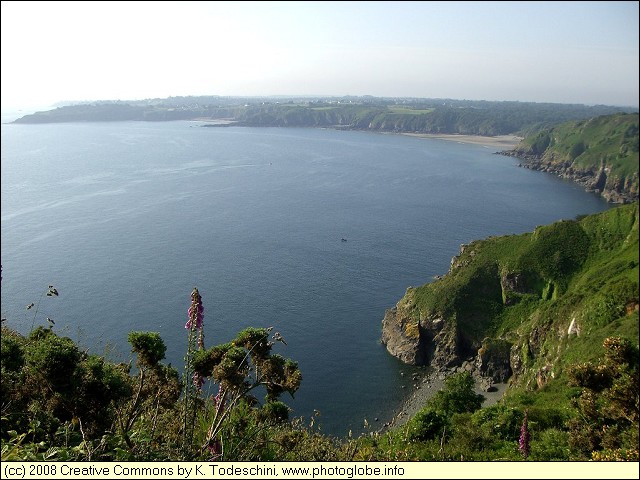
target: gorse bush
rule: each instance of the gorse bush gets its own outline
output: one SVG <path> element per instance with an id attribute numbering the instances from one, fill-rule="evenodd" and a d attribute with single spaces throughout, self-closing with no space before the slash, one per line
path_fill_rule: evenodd
<path id="1" fill-rule="evenodd" d="M 73 384 L 76 379 L 77 368 L 82 356 L 78 348 L 70 338 L 57 336 L 50 331 L 39 326 L 36 330 L 32 331 L 28 338 L 31 347 L 25 351 L 25 368 L 30 372 L 30 377 L 35 379 L 35 383 L 53 391 L 62 393 Z"/>
<path id="2" fill-rule="evenodd" d="M 276 342 L 285 343 L 281 335 L 270 328 L 250 328 L 243 331 L 233 341 L 204 350 L 204 310 L 199 292 L 194 288 L 186 326 L 189 333 L 188 354 L 185 358 L 185 374 L 181 379 L 177 369 L 160 363 L 165 358 L 166 346 L 158 332 L 130 332 L 128 338 L 132 353 L 136 355 L 136 373 L 132 374 L 130 364 L 113 364 L 102 357 L 82 352 L 70 338 L 58 336 L 53 330 L 53 321 L 48 328 L 36 327 L 26 337 L 3 325 L 2 330 L 2 425 L 3 459 L 62 460 L 121 460 L 196 459 L 257 458 L 265 453 L 269 443 L 265 431 L 288 422 L 289 408 L 278 397 L 283 393 L 295 394 L 302 379 L 297 363 L 271 351 Z M 207 379 L 221 386 L 215 398 L 206 399 L 201 388 Z M 262 406 L 250 392 L 261 386 L 266 390 L 265 402 Z"/>
<path id="3" fill-rule="evenodd" d="M 132 347 L 132 352 L 135 352 L 138 356 L 138 360 L 140 364 L 148 366 L 155 366 L 162 360 L 165 358 L 166 347 L 159 334 L 155 332 L 130 332 L 128 336 L 128 341 Z"/>
<path id="4" fill-rule="evenodd" d="M 2 333 L 3 344 L 2 375 L 3 436 L 12 429 L 23 433 L 30 427 L 30 433 L 26 439 L 35 442 L 50 440 L 60 426 L 67 422 L 76 427 L 82 428 L 86 435 L 100 435 L 110 427 L 114 417 L 114 405 L 131 394 L 130 379 L 125 368 L 105 362 L 104 359 L 81 352 L 71 339 L 57 336 L 52 330 L 39 327 L 33 330 L 26 338 L 3 326 Z"/>
<path id="5" fill-rule="evenodd" d="M 598 364 L 587 363 L 574 365 L 569 372 L 571 382 L 583 389 L 579 397 L 573 401 L 580 414 L 569 422 L 570 445 L 578 455 L 588 458 L 599 458 L 599 452 L 606 452 L 604 456 L 622 456 L 630 460 L 638 460 L 638 420 L 640 411 L 639 390 L 639 349 L 628 340 L 616 337 L 606 339 L 603 345 L 605 352 L 603 361 Z"/>

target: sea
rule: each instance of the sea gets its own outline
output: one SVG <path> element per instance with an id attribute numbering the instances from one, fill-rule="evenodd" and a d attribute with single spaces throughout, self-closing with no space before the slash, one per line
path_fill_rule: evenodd
<path id="1" fill-rule="evenodd" d="M 204 330 L 206 347 L 228 342 L 245 327 L 273 327 L 286 342 L 274 345 L 274 352 L 297 361 L 304 380 L 293 398 L 285 393 L 281 399 L 291 407 L 291 416 L 326 434 L 342 437 L 379 428 L 397 412 L 412 390 L 411 374 L 417 370 L 392 357 L 380 342 L 382 316 L 399 301 L 408 287 L 422 285 L 445 273 L 462 244 L 486 237 L 527 232 L 540 225 L 606 210 L 610 205 L 575 184 L 552 175 L 517 167 L 518 159 L 495 154 L 495 148 L 443 140 L 358 131 L 300 128 L 203 127 L 200 121 L 32 124 L 1 124 L 1 311 L 4 324 L 26 334 L 35 326 L 45 326 L 76 341 L 83 350 L 118 362 L 133 359 L 127 340 L 129 331 L 158 331 L 167 346 L 165 362 L 182 372 L 187 344 L 186 320 L 192 288 L 199 288 L 205 309 Z M 60 295 L 46 296 L 50 284 Z"/>

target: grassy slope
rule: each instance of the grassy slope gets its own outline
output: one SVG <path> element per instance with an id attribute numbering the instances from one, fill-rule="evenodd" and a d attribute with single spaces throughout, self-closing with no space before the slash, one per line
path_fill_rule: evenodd
<path id="1" fill-rule="evenodd" d="M 521 235 L 492 238 L 475 242 L 468 246 L 457 260 L 458 266 L 440 280 L 409 291 L 421 319 L 436 312 L 457 323 L 457 328 L 477 345 L 489 338 L 508 340 L 512 345 L 511 353 L 521 359 L 521 367 L 514 370 L 511 390 L 559 391 L 563 403 L 567 402 L 563 369 L 573 363 L 594 360 L 602 354 L 602 340 L 607 336 L 620 335 L 638 343 L 638 202 L 573 221 L 564 221 L 537 228 L 534 232 Z M 524 286 L 517 292 L 502 288 L 501 277 L 507 273 L 520 273 Z M 573 319 L 579 331 L 578 335 L 566 334 Z"/>
<path id="2" fill-rule="evenodd" d="M 544 162 L 570 165 L 573 169 L 583 171 L 596 171 L 603 165 L 610 168 L 610 176 L 625 179 L 635 176 L 635 183 L 637 188 L 637 182 L 639 155 L 639 115 L 635 114 L 618 114 L 601 116 L 586 120 L 565 123 L 538 133 L 523 140 L 515 150 L 521 154 L 538 156 Z"/>

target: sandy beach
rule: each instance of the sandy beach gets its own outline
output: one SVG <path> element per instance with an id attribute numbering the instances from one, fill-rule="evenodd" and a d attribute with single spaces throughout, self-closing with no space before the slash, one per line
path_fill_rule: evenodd
<path id="1" fill-rule="evenodd" d="M 409 133 L 402 133 L 402 135 L 415 136 L 413 137 L 434 139 L 450 141 L 454 141 L 461 143 L 481 145 L 487 148 L 497 148 L 501 150 L 508 150 L 514 148 L 523 138 L 512 135 L 486 136 L 472 135 L 444 134 L 431 134 Z"/>

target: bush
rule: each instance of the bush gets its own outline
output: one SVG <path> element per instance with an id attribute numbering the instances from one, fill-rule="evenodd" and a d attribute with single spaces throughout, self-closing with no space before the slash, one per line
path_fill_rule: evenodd
<path id="1" fill-rule="evenodd" d="M 637 449 L 638 441 L 638 427 L 640 410 L 638 406 L 638 392 L 639 356 L 638 347 L 626 339 L 618 337 L 609 337 L 603 341 L 604 358 L 598 366 L 590 363 L 578 364 L 569 369 L 568 373 L 571 383 L 582 388 L 581 395 L 573 402 L 579 414 L 569 422 L 570 433 L 569 444 L 573 453 L 582 458 L 591 458 L 599 452 Z"/>
<path id="2" fill-rule="evenodd" d="M 446 418 L 435 411 L 428 408 L 425 408 L 417 413 L 408 423 L 407 428 L 408 439 L 412 441 L 422 441 L 431 440 L 439 437 L 448 423 Z"/>
<path id="3" fill-rule="evenodd" d="M 7 371 L 18 372 L 22 367 L 24 363 L 24 357 L 22 347 L 23 341 L 21 341 L 21 337 L 11 332 L 3 327 L 2 330 L 2 335 L 0 338 L 1 345 L 0 356 L 2 368 Z"/>
<path id="4" fill-rule="evenodd" d="M 289 417 L 289 407 L 284 403 L 280 401 L 272 401 L 266 403 L 259 412 L 259 419 L 264 422 L 269 423 L 282 423 L 287 421 Z"/>
<path id="5" fill-rule="evenodd" d="M 131 378 L 124 369 L 107 362 L 101 357 L 91 355 L 79 366 L 80 378 L 75 394 L 74 414 L 83 421 L 88 430 L 92 432 L 102 432 L 110 427 L 114 417 L 113 412 L 110 407 L 122 400 L 129 398 L 132 394 Z"/>
<path id="6" fill-rule="evenodd" d="M 475 381 L 469 372 L 462 372 L 448 377 L 445 381 L 445 386 L 433 397 L 427 402 L 428 407 L 444 416 L 449 416 L 457 413 L 474 412 L 480 408 L 485 398 L 483 395 L 475 393 L 474 388 Z"/>
<path id="7" fill-rule="evenodd" d="M 473 421 L 477 428 L 482 430 L 488 437 L 502 440 L 517 441 L 520 434 L 520 429 L 524 415 L 521 410 L 503 405 L 499 404 L 479 410 L 473 414 Z"/>
<path id="8" fill-rule="evenodd" d="M 550 428 L 541 432 L 536 440 L 535 436 L 531 443 L 531 450 L 530 459 L 536 461 L 565 461 L 569 460 L 569 433 L 565 431 L 554 428 Z"/>
<path id="9" fill-rule="evenodd" d="M 30 339 L 34 337 L 38 340 L 31 340 L 28 345 L 25 356 L 25 363 L 30 375 L 44 388 L 50 387 L 54 392 L 60 393 L 71 387 L 78 363 L 81 359 L 81 354 L 74 342 L 69 337 L 59 337 L 52 333 L 42 335 L 30 336 Z"/>
<path id="10" fill-rule="evenodd" d="M 128 335 L 128 341 L 132 347 L 132 352 L 137 353 L 139 363 L 146 366 L 156 366 L 161 360 L 165 358 L 166 347 L 158 332 L 130 332 Z"/>

